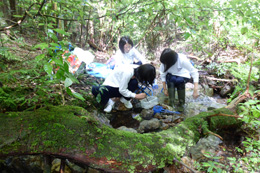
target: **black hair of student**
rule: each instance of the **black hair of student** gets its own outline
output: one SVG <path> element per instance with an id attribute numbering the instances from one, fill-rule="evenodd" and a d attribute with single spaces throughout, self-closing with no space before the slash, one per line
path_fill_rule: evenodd
<path id="1" fill-rule="evenodd" d="M 133 47 L 133 43 L 129 36 L 125 36 L 121 37 L 121 38 L 119 42 L 119 47 L 122 53 L 126 53 L 124 51 L 124 45 L 128 43 L 129 44 Z"/>
<path id="2" fill-rule="evenodd" d="M 139 67 L 134 69 L 134 75 L 140 83 L 141 83 L 146 86 L 152 85 L 156 76 L 156 70 L 154 66 L 150 64 L 144 64 L 140 66 Z"/>
<path id="3" fill-rule="evenodd" d="M 166 48 L 166 50 L 165 48 L 161 54 L 160 58 L 160 62 L 164 64 L 164 72 L 166 72 L 171 66 L 175 64 L 178 58 L 178 54 L 174 51 L 169 48 Z"/>

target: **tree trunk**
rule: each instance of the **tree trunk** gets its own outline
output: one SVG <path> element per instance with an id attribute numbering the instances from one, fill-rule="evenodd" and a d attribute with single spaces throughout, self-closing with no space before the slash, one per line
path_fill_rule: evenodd
<path id="1" fill-rule="evenodd" d="M 16 15 L 16 0 L 9 0 L 10 7 L 11 13 L 11 20 L 15 22 L 17 21 L 15 17 L 13 16 Z"/>
<path id="2" fill-rule="evenodd" d="M 187 149 L 192 146 L 203 136 L 210 133 L 216 133 L 215 129 L 219 130 L 228 127 L 242 125 L 233 117 L 223 117 L 224 114 L 233 114 L 227 109 L 221 109 L 210 112 L 202 113 L 194 117 L 189 118 L 172 128 L 156 133 L 149 133 L 141 134 L 118 130 L 99 123 L 93 115 L 82 108 L 70 106 L 49 106 L 34 111 L 16 112 L 11 112 L 0 116 L 0 158 L 4 158 L 12 155 L 23 155 L 40 154 L 49 155 L 60 158 L 65 158 L 73 162 L 87 165 L 94 168 L 110 172 L 147 172 L 152 171 L 158 168 L 163 168 L 167 164 L 172 164 L 173 161 L 183 156 Z"/>

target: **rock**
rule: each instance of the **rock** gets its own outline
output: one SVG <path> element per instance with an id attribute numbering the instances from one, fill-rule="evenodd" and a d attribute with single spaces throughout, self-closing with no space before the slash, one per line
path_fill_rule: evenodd
<path id="1" fill-rule="evenodd" d="M 155 112 L 151 109 L 143 109 L 140 114 L 141 117 L 145 120 L 149 120 L 153 118 L 153 113 Z"/>
<path id="2" fill-rule="evenodd" d="M 222 142 L 219 138 L 213 135 L 209 135 L 209 136 L 205 138 L 201 138 L 197 143 L 197 144 L 189 149 L 190 154 L 191 154 L 193 159 L 200 161 L 201 160 L 205 157 L 204 154 L 211 153 L 215 153 L 215 151 L 219 149 L 219 144 L 223 143 Z"/>
<path id="3" fill-rule="evenodd" d="M 234 88 L 233 88 L 229 85 L 225 84 L 227 85 L 224 85 L 224 88 L 223 86 L 220 92 L 221 97 L 225 97 L 229 94 L 233 92 Z"/>
<path id="4" fill-rule="evenodd" d="M 126 126 L 122 126 L 116 129 L 120 130 L 127 131 L 135 133 L 137 133 L 137 131 L 136 130 L 132 128 L 127 128 Z"/>
<path id="5" fill-rule="evenodd" d="M 204 88 L 203 93 L 208 96 L 211 97 L 213 97 L 214 93 L 214 92 L 213 88 L 211 88 L 207 85 L 203 85 Z"/>
<path id="6" fill-rule="evenodd" d="M 145 120 L 141 122 L 137 131 L 140 133 L 142 133 L 152 131 L 159 129 L 160 129 L 161 125 L 161 123 L 158 119 L 154 118 L 150 120 Z"/>

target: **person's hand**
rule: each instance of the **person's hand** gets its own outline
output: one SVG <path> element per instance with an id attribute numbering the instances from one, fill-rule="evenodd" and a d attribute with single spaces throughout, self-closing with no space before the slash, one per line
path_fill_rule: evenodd
<path id="1" fill-rule="evenodd" d="M 193 98 L 196 99 L 199 97 L 198 91 L 196 90 L 194 90 L 193 94 Z"/>
<path id="2" fill-rule="evenodd" d="M 168 91 L 165 87 L 163 90 L 163 91 L 166 96 L 168 96 Z"/>
<path id="3" fill-rule="evenodd" d="M 146 98 L 147 95 L 144 93 L 138 93 L 140 94 L 136 94 L 135 98 L 139 100 Z"/>

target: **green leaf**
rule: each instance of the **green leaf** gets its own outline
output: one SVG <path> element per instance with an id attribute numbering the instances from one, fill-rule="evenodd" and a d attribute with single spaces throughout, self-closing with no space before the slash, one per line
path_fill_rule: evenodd
<path id="1" fill-rule="evenodd" d="M 37 44 L 35 47 L 34 45 L 35 50 L 37 48 L 41 48 L 41 50 L 48 48 L 50 46 L 46 43 L 40 43 L 41 44 Z"/>
<path id="2" fill-rule="evenodd" d="M 185 17 L 185 21 L 186 20 L 188 24 L 193 25 L 193 23 L 190 19 L 189 17 Z"/>
<path id="3" fill-rule="evenodd" d="M 63 30 L 59 29 L 55 29 L 53 30 L 61 34 L 69 36 L 69 33 L 68 33 Z"/>
<path id="4" fill-rule="evenodd" d="M 68 93 L 71 97 L 73 93 L 72 92 L 69 87 L 67 88 L 66 89 L 67 95 Z"/>
<path id="5" fill-rule="evenodd" d="M 83 101 L 85 101 L 84 97 L 80 94 L 78 93 L 72 93 L 74 97 L 75 97 Z"/>
<path id="6" fill-rule="evenodd" d="M 79 81 L 77 79 L 73 74 L 68 72 L 68 73 L 65 75 L 73 81 L 73 83 L 79 83 Z"/>
<path id="7" fill-rule="evenodd" d="M 73 83 L 71 79 L 70 78 L 66 78 L 65 82 L 65 86 L 66 88 L 72 85 Z"/>
<path id="8" fill-rule="evenodd" d="M 45 65 L 44 63 L 44 69 L 50 76 L 52 73 L 52 69 L 53 69 L 50 63 L 46 63 Z"/>
<path id="9" fill-rule="evenodd" d="M 247 33 L 248 32 L 248 28 L 247 27 L 243 27 L 241 30 L 241 34 L 243 35 Z"/>
<path id="10" fill-rule="evenodd" d="M 56 43 L 50 43 L 51 46 L 55 47 L 59 47 L 60 45 Z"/>
<path id="11" fill-rule="evenodd" d="M 24 16 L 21 15 L 13 15 L 13 17 L 20 18 Z"/>
<path id="12" fill-rule="evenodd" d="M 191 35 L 191 34 L 187 32 L 185 33 L 184 34 L 184 39 L 187 40 Z"/>
<path id="13" fill-rule="evenodd" d="M 62 58 L 53 58 L 53 61 L 58 65 L 63 66 L 63 62 Z"/>
<path id="14" fill-rule="evenodd" d="M 56 73 L 57 80 L 58 79 L 65 80 L 64 73 L 64 69 L 63 71 L 60 67 L 59 69 Z"/>
<path id="15" fill-rule="evenodd" d="M 41 54 L 35 57 L 36 61 L 38 61 L 42 60 L 45 56 L 45 54 Z"/>

